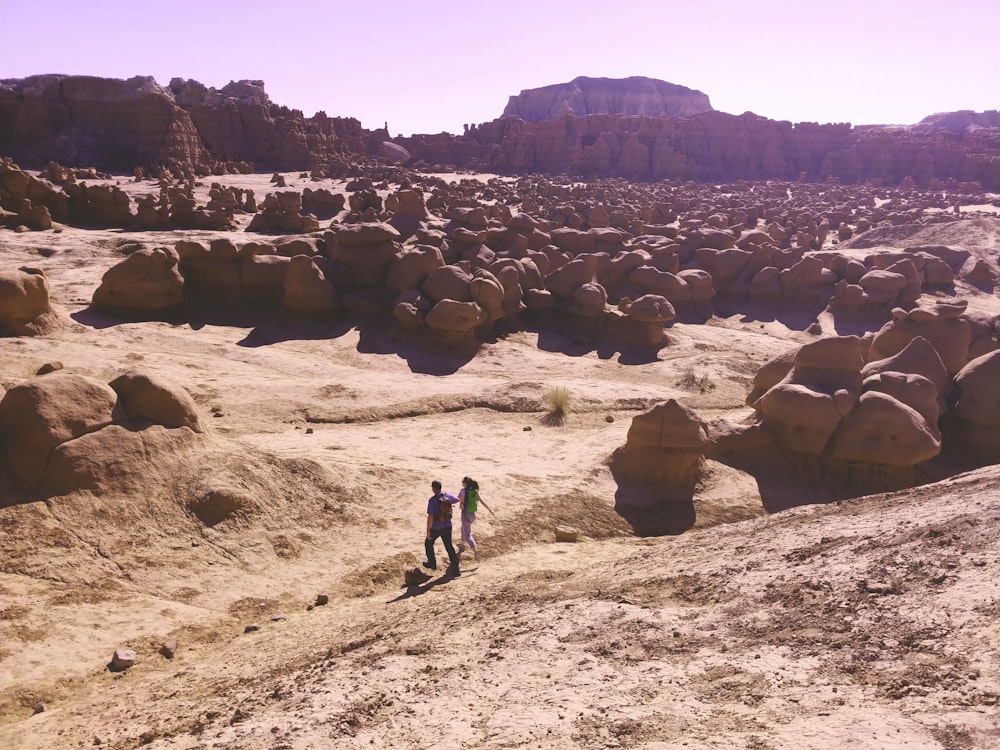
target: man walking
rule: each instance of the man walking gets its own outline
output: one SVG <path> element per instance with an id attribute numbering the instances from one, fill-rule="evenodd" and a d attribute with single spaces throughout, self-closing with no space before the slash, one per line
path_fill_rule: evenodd
<path id="1" fill-rule="evenodd" d="M 429 498 L 427 508 L 427 520 L 425 544 L 426 560 L 422 565 L 433 570 L 437 569 L 436 557 L 434 546 L 436 540 L 441 537 L 450 562 L 449 572 L 454 576 L 460 576 L 459 559 L 453 546 L 452 537 L 452 505 L 458 502 L 459 498 L 449 493 L 442 492 L 442 483 L 435 479 L 431 484 L 433 495 Z"/>

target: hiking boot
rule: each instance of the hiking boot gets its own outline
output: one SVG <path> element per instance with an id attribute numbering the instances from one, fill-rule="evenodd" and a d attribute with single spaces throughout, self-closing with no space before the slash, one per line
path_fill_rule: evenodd
<path id="1" fill-rule="evenodd" d="M 474 558 L 476 562 L 480 562 L 480 553 L 478 549 L 477 548 L 474 552 Z"/>
<path id="2" fill-rule="evenodd" d="M 422 566 L 431 570 L 436 570 L 438 566 L 434 563 L 427 561 L 423 561 L 421 564 Z"/>

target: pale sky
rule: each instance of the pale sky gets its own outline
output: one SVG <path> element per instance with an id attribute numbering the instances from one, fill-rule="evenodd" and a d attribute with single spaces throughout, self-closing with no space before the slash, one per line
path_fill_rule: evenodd
<path id="1" fill-rule="evenodd" d="M 462 133 L 463 123 L 484 123 L 500 116 L 511 94 L 584 76 L 618 78 L 640 74 L 707 93 L 714 108 L 734 115 L 749 111 L 772 119 L 861 124 L 911 124 L 934 112 L 1000 109 L 1000 0 L 790 0 L 751 2 L 744 0 L 493 0 L 381 0 L 0 0 L 0 79 L 52 73 L 122 78 L 150 75 L 165 87 L 173 77 L 192 78 L 216 88 L 238 79 L 263 79 L 271 101 L 313 114 L 355 117 L 370 130 L 387 123 L 392 136 L 439 132 Z"/>

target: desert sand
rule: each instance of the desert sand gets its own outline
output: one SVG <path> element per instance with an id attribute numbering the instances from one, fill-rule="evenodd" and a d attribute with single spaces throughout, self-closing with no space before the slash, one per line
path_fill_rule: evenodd
<path id="1" fill-rule="evenodd" d="M 43 268 L 63 324 L 49 335 L 0 341 L 0 385 L 7 389 L 49 363 L 106 381 L 138 366 L 189 390 L 217 446 L 210 463 L 194 458 L 183 480 L 193 487 L 240 484 L 246 465 L 257 471 L 242 489 L 251 506 L 213 525 L 198 522 L 159 477 L 150 477 L 148 492 L 125 495 L 83 493 L 0 509 L 0 746 L 7 748 L 456 748 L 991 748 L 1000 736 L 1000 469 L 995 465 L 901 492 L 837 500 L 798 485 L 761 487 L 748 473 L 708 461 L 682 533 L 654 536 L 615 512 L 616 487 L 607 459 L 625 441 L 631 418 L 652 404 L 675 397 L 706 418 L 747 419 L 753 413 L 744 400 L 759 365 L 813 336 L 777 321 L 747 321 L 737 314 L 668 328 L 668 344 L 653 360 L 634 363 L 553 334 L 519 331 L 485 342 L 473 356 L 411 348 L 391 332 L 321 324 L 246 327 L 209 321 L 125 322 L 87 309 L 103 273 L 122 258 L 120 243 L 137 239 L 149 247 L 218 236 L 207 232 L 134 233 L 66 228 L 55 232 L 0 233 L 2 266 Z M 420 564 L 429 482 L 436 478 L 455 493 L 464 474 L 477 478 L 493 513 L 481 512 L 474 530 L 484 552 L 479 562 L 463 559 L 463 575 L 406 589 L 402 573 Z M 544 394 L 561 385 L 571 392 L 571 413 L 562 425 L 548 424 Z M 1000 238 L 979 228 L 966 248 L 995 264 Z M 138 663 L 122 672 L 107 669 L 115 648 L 134 649 Z M 971 308 L 1000 311 L 998 296 L 969 290 Z M 268 175 L 219 177 L 266 193 Z M 555 542 L 556 526 L 577 529 L 580 542 Z M 178 645 L 171 659 L 159 651 L 171 639 Z"/>

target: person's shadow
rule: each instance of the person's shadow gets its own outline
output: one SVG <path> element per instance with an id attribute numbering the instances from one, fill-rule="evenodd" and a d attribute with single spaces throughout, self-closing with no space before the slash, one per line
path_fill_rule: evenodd
<path id="1" fill-rule="evenodd" d="M 432 578 L 422 584 L 406 585 L 403 592 L 386 603 L 394 603 L 425 594 L 437 586 L 448 583 L 456 577 L 452 574 L 447 572 L 442 575 L 435 578 Z"/>

